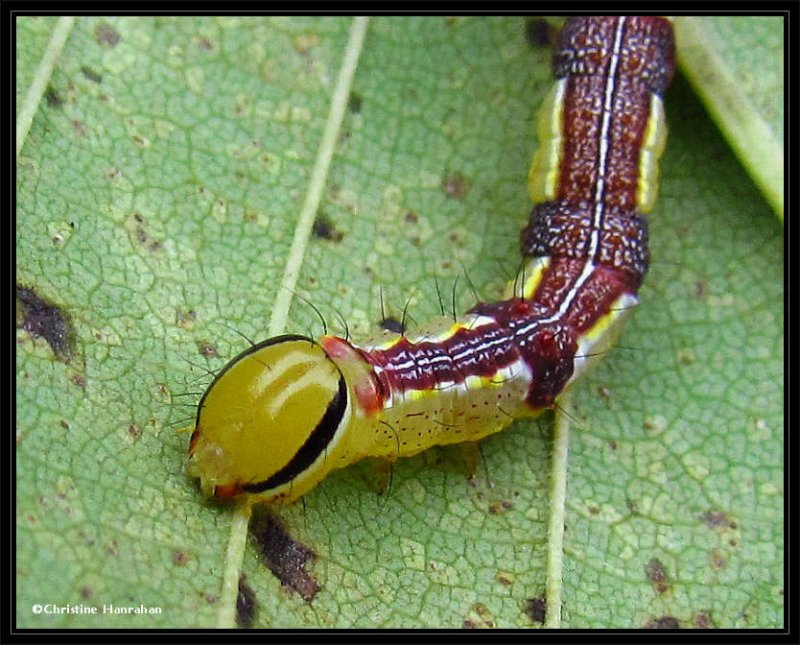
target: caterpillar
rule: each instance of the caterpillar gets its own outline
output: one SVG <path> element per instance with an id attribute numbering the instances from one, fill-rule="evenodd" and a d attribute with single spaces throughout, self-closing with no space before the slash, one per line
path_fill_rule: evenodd
<path id="1" fill-rule="evenodd" d="M 612 342 L 623 318 L 638 302 L 637 293 L 647 271 L 649 259 L 645 214 L 653 208 L 657 192 L 658 160 L 665 145 L 666 129 L 662 97 L 674 74 L 674 37 L 669 19 L 651 16 L 604 16 L 568 18 L 560 33 L 552 61 L 556 83 L 542 109 L 538 124 L 539 148 L 530 167 L 529 190 L 534 206 L 520 239 L 525 266 L 499 302 L 479 302 L 458 319 L 437 319 L 413 335 L 391 333 L 358 342 L 330 334 L 317 339 L 287 334 L 259 342 L 234 358 L 218 373 L 201 398 L 189 447 L 188 471 L 206 495 L 223 499 L 243 495 L 254 501 L 285 505 L 303 496 L 330 472 L 366 457 L 393 459 L 414 455 L 432 446 L 475 441 L 501 430 L 516 418 L 535 415 L 550 407 Z"/>

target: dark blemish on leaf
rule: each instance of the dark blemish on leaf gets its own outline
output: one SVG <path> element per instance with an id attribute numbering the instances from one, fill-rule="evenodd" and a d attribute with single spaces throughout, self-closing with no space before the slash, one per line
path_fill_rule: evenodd
<path id="1" fill-rule="evenodd" d="M 237 626 L 241 629 L 252 629 L 258 610 L 258 604 L 255 591 L 246 581 L 246 577 L 242 575 L 239 580 L 237 600 L 236 603 L 236 618 Z"/>
<path id="2" fill-rule="evenodd" d="M 727 566 L 727 557 L 724 551 L 717 549 L 711 549 L 709 553 L 709 561 L 710 567 L 714 570 L 724 570 Z"/>
<path id="3" fill-rule="evenodd" d="M 356 114 L 360 113 L 363 105 L 363 99 L 361 95 L 355 92 L 351 92 L 348 99 L 348 110 L 352 113 Z"/>
<path id="4" fill-rule="evenodd" d="M 109 556 L 114 556 L 118 555 L 119 551 L 119 546 L 117 540 L 111 540 L 107 545 L 104 550 L 105 554 Z"/>
<path id="5" fill-rule="evenodd" d="M 218 358 L 218 353 L 215 347 L 211 343 L 205 342 L 199 342 L 197 345 L 199 354 L 207 358 Z"/>
<path id="6" fill-rule="evenodd" d="M 628 509 L 630 513 L 634 515 L 638 515 L 639 511 L 638 505 L 634 499 L 626 498 L 625 502 Z"/>
<path id="7" fill-rule="evenodd" d="M 380 321 L 379 324 L 381 328 L 394 333 L 402 334 L 406 331 L 406 327 L 402 323 L 402 322 L 391 316 L 387 316 Z"/>
<path id="8" fill-rule="evenodd" d="M 545 619 L 546 605 L 546 601 L 544 597 L 535 597 L 527 600 L 525 606 L 525 613 L 530 617 L 532 621 L 543 624 Z"/>
<path id="9" fill-rule="evenodd" d="M 185 566 L 188 562 L 188 555 L 185 551 L 181 550 L 175 550 L 172 555 L 172 559 L 173 563 L 177 566 Z"/>
<path id="10" fill-rule="evenodd" d="M 610 440 L 609 443 L 609 447 L 612 451 L 616 451 L 618 448 L 618 442 L 615 440 Z"/>
<path id="11" fill-rule="evenodd" d="M 253 519 L 250 530 L 256 542 L 263 562 L 283 585 L 298 593 L 307 603 L 311 602 L 321 588 L 315 579 L 306 569 L 306 565 L 315 560 L 317 556 L 312 550 L 289 535 L 281 520 L 265 511 L 260 511 Z"/>
<path id="12" fill-rule="evenodd" d="M 488 510 L 489 514 L 494 515 L 498 515 L 502 514 L 506 512 L 512 508 L 512 503 L 506 500 L 501 500 L 493 502 L 489 505 Z"/>
<path id="13" fill-rule="evenodd" d="M 82 138 L 86 136 L 87 132 L 86 126 L 79 120 L 76 119 L 71 121 L 72 128 L 77 135 Z"/>
<path id="14" fill-rule="evenodd" d="M 135 144 L 141 147 L 149 147 L 149 142 L 146 137 L 139 134 L 132 134 L 131 138 Z"/>
<path id="15" fill-rule="evenodd" d="M 63 107 L 64 101 L 57 91 L 49 84 L 46 89 L 45 95 L 45 99 L 48 106 L 55 109 L 60 109 Z"/>
<path id="16" fill-rule="evenodd" d="M 212 605 L 218 602 L 219 598 L 217 595 L 209 593 L 205 594 L 203 594 L 205 599 L 208 604 Z"/>
<path id="17" fill-rule="evenodd" d="M 126 428 L 128 434 L 134 442 L 138 441 L 142 437 L 143 431 L 141 427 L 135 424 L 131 423 Z"/>
<path id="18" fill-rule="evenodd" d="M 75 356 L 74 332 L 69 315 L 58 306 L 38 295 L 34 289 L 18 284 L 16 289 L 17 327 L 28 331 L 31 336 L 41 338 L 47 342 L 56 358 L 64 362 L 68 362 Z"/>
<path id="19" fill-rule="evenodd" d="M 95 29 L 95 37 L 98 44 L 111 47 L 115 47 L 121 40 L 121 36 L 112 26 L 104 22 L 98 25 Z"/>
<path id="20" fill-rule="evenodd" d="M 60 419 L 60 424 L 63 429 L 68 430 L 70 429 L 70 425 L 69 422 L 63 419 L 61 421 Z"/>
<path id="21" fill-rule="evenodd" d="M 212 42 L 208 39 L 203 37 L 198 40 L 198 47 L 203 50 L 208 51 L 213 50 L 213 46 Z"/>
<path id="22" fill-rule="evenodd" d="M 340 242 L 343 238 L 343 233 L 337 230 L 329 218 L 324 214 L 319 214 L 315 220 L 313 226 L 313 235 L 318 238 L 325 239 L 334 242 Z"/>
<path id="23" fill-rule="evenodd" d="M 603 399 L 608 400 L 611 396 L 611 390 L 607 387 L 603 386 L 599 386 L 597 389 L 598 395 Z"/>
<path id="24" fill-rule="evenodd" d="M 459 231 L 452 231 L 448 234 L 448 238 L 452 245 L 459 248 L 463 248 L 465 244 L 465 239 L 463 233 Z"/>
<path id="25" fill-rule="evenodd" d="M 599 507 L 593 506 L 589 506 L 588 509 L 589 513 L 593 515 L 598 515 L 600 511 Z"/>
<path id="26" fill-rule="evenodd" d="M 418 223 L 418 218 L 417 214 L 412 211 L 409 211 L 405 213 L 404 218 L 405 222 L 410 224 L 414 224 Z"/>
<path id="27" fill-rule="evenodd" d="M 695 283 L 695 287 L 693 297 L 698 300 L 705 300 L 708 294 L 708 285 L 707 281 L 703 280 L 699 280 Z"/>
<path id="28" fill-rule="evenodd" d="M 150 235 L 147 229 L 147 222 L 143 215 L 135 211 L 126 223 L 126 227 L 132 234 L 136 242 L 151 252 L 158 252 L 164 249 L 161 242 Z"/>
<path id="29" fill-rule="evenodd" d="M 85 586 L 79 590 L 79 592 L 82 598 L 87 599 L 91 598 L 93 594 L 93 590 L 91 587 Z"/>
<path id="30" fill-rule="evenodd" d="M 102 74 L 98 72 L 87 66 L 81 67 L 81 71 L 85 78 L 93 82 L 98 84 L 102 82 Z"/>
<path id="31" fill-rule="evenodd" d="M 652 583 L 658 594 L 662 595 L 671 589 L 668 581 L 668 577 L 663 563 L 657 558 L 652 558 L 647 564 L 645 569 L 648 580 Z"/>
<path id="32" fill-rule="evenodd" d="M 191 309 L 187 310 L 182 309 L 176 311 L 175 320 L 177 326 L 189 330 L 193 329 L 198 317 L 197 311 Z"/>
<path id="33" fill-rule="evenodd" d="M 306 34 L 299 34 L 293 37 L 292 42 L 294 48 L 296 52 L 302 55 L 307 55 L 313 49 L 318 46 L 320 40 L 318 35 L 314 33 L 308 33 Z"/>
<path id="34" fill-rule="evenodd" d="M 679 621 L 674 616 L 662 616 L 649 621 L 644 627 L 647 629 L 679 629 L 680 627 Z"/>
<path id="35" fill-rule="evenodd" d="M 738 524 L 732 520 L 722 511 L 707 511 L 702 516 L 703 520 L 709 528 L 719 530 L 730 529 L 734 529 L 738 528 Z"/>
<path id="36" fill-rule="evenodd" d="M 76 372 L 71 374 L 69 378 L 70 382 L 80 388 L 85 388 L 87 382 L 85 375 L 80 373 Z"/>
<path id="37" fill-rule="evenodd" d="M 701 611 L 695 616 L 694 621 L 694 626 L 698 629 L 710 629 L 714 627 L 711 621 L 709 614 L 705 611 Z"/>
<path id="38" fill-rule="evenodd" d="M 555 39 L 556 31 L 552 25 L 546 20 L 539 18 L 534 18 L 526 21 L 525 26 L 525 38 L 527 43 L 533 47 L 546 47 L 551 45 Z"/>
<path id="39" fill-rule="evenodd" d="M 470 616 L 464 620 L 463 625 L 465 629 L 476 629 L 480 628 L 484 629 L 488 628 L 491 629 L 496 627 L 496 621 L 492 616 L 487 606 L 482 603 L 475 603 L 470 609 Z"/>
<path id="40" fill-rule="evenodd" d="M 442 183 L 442 189 L 448 198 L 460 200 L 464 198 L 468 192 L 470 187 L 470 183 L 463 174 L 456 172 L 445 177 Z"/>
<path id="41" fill-rule="evenodd" d="M 501 584 L 508 587 L 512 586 L 514 581 L 510 574 L 503 572 L 499 572 L 496 577 L 496 580 Z"/>

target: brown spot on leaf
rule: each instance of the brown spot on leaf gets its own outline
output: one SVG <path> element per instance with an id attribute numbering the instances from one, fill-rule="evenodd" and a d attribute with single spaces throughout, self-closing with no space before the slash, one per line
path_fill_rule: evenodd
<path id="1" fill-rule="evenodd" d="M 237 600 L 236 603 L 236 618 L 237 626 L 241 629 L 252 629 L 258 610 L 258 604 L 255 591 L 246 581 L 246 577 L 242 575 L 239 580 Z"/>
<path id="2" fill-rule="evenodd" d="M 214 358 L 218 357 L 218 353 L 215 347 L 211 343 L 207 342 L 199 342 L 197 345 L 199 354 L 206 358 Z"/>
<path id="3" fill-rule="evenodd" d="M 64 101 L 60 95 L 52 85 L 48 85 L 45 92 L 45 99 L 48 106 L 55 109 L 60 109 L 63 107 Z"/>
<path id="4" fill-rule="evenodd" d="M 208 38 L 202 37 L 198 41 L 198 47 L 203 50 L 208 51 L 213 50 L 213 44 Z"/>
<path id="5" fill-rule="evenodd" d="M 727 568 L 727 556 L 725 552 L 720 549 L 711 549 L 709 553 L 709 563 L 712 569 L 717 570 L 721 570 Z"/>
<path id="6" fill-rule="evenodd" d="M 69 381 L 74 385 L 81 388 L 85 388 L 87 381 L 85 375 L 78 372 L 73 372 L 69 377 Z"/>
<path id="7" fill-rule="evenodd" d="M 670 588 L 670 587 L 666 570 L 662 562 L 657 558 L 653 558 L 646 564 L 646 574 L 649 581 L 653 583 L 654 587 L 659 594 L 665 594 Z"/>
<path id="8" fill-rule="evenodd" d="M 454 172 L 445 177 L 442 183 L 442 188 L 448 198 L 460 200 L 464 198 L 468 192 L 470 187 L 470 183 L 462 173 Z"/>
<path id="9" fill-rule="evenodd" d="M 93 82 L 98 84 L 102 82 L 102 74 L 98 72 L 87 66 L 81 67 L 81 71 L 85 78 Z"/>
<path id="10" fill-rule="evenodd" d="M 177 326 L 189 330 L 193 329 L 198 317 L 197 311 L 190 309 L 181 309 L 176 311 L 175 320 Z"/>
<path id="11" fill-rule="evenodd" d="M 506 512 L 512 508 L 512 502 L 505 500 L 500 500 L 493 502 L 489 505 L 488 510 L 489 514 L 496 515 L 502 514 Z"/>
<path id="12" fill-rule="evenodd" d="M 738 528 L 738 524 L 727 516 L 723 511 L 707 511 L 702 516 L 703 520 L 709 528 L 719 530 L 730 529 L 734 529 Z"/>
<path id="13" fill-rule="evenodd" d="M 95 29 L 95 36 L 97 43 L 104 46 L 115 47 L 121 40 L 121 36 L 112 26 L 105 22 L 101 22 Z"/>
<path id="14" fill-rule="evenodd" d="M 116 556 L 119 552 L 119 546 L 117 540 L 111 540 L 106 546 L 104 550 L 105 554 L 109 556 Z"/>
<path id="15" fill-rule="evenodd" d="M 91 587 L 85 586 L 79 590 L 79 592 L 82 598 L 87 599 L 91 598 L 93 594 L 93 590 Z"/>
<path id="16" fill-rule="evenodd" d="M 17 327 L 26 330 L 31 336 L 41 338 L 47 342 L 56 358 L 64 362 L 70 361 L 75 356 L 74 337 L 74 332 L 69 315 L 54 303 L 42 297 L 32 288 L 17 284 L 16 289 Z"/>
<path id="17" fill-rule="evenodd" d="M 406 327 L 402 322 L 391 316 L 387 316 L 379 322 L 381 328 L 394 333 L 401 334 L 405 333 Z"/>
<path id="18" fill-rule="evenodd" d="M 465 629 L 492 629 L 496 628 L 496 621 L 487 606 L 482 603 L 475 603 L 470 609 L 470 615 L 464 620 L 463 625 Z"/>
<path id="19" fill-rule="evenodd" d="M 544 597 L 535 597 L 527 600 L 525 606 L 525 613 L 530 617 L 532 621 L 543 624 L 545 619 L 546 605 L 546 601 Z"/>
<path id="20" fill-rule="evenodd" d="M 418 218 L 417 214 L 412 211 L 409 211 L 405 213 L 404 218 L 405 222 L 410 224 L 414 224 L 418 223 Z"/>
<path id="21" fill-rule="evenodd" d="M 175 565 L 179 566 L 183 566 L 187 564 L 188 560 L 188 555 L 185 551 L 181 550 L 175 550 L 172 555 L 172 560 Z"/>
<path id="22" fill-rule="evenodd" d="M 355 92 L 351 92 L 348 99 L 348 103 L 347 107 L 350 112 L 356 114 L 360 113 L 363 105 L 363 99 L 361 95 Z"/>
<path id="23" fill-rule="evenodd" d="M 679 621 L 674 616 L 662 616 L 649 621 L 645 626 L 646 629 L 679 629 L 680 627 Z"/>
<path id="24" fill-rule="evenodd" d="M 256 542 L 263 562 L 284 586 L 298 593 L 309 604 L 319 591 L 320 587 L 317 581 L 307 570 L 305 566 L 316 559 L 316 554 L 309 548 L 289 535 L 281 521 L 264 510 L 254 516 L 250 530 Z"/>
<path id="25" fill-rule="evenodd" d="M 70 122 L 74 131 L 78 136 L 82 138 L 86 136 L 87 132 L 86 126 L 79 120 L 75 119 Z"/>
<path id="26" fill-rule="evenodd" d="M 142 427 L 132 423 L 127 426 L 127 431 L 128 435 L 132 438 L 134 442 L 138 441 L 141 437 L 143 433 Z"/>
<path id="27" fill-rule="evenodd" d="M 158 252 L 163 250 L 163 244 L 148 232 L 146 219 L 141 213 L 135 212 L 125 221 L 125 226 L 132 238 L 139 244 L 151 252 Z"/>
<path id="28" fill-rule="evenodd" d="M 709 629 L 714 627 L 711 621 L 710 617 L 707 612 L 703 611 L 698 612 L 694 619 L 694 626 L 698 629 Z"/>
<path id="29" fill-rule="evenodd" d="M 325 239 L 334 242 L 340 242 L 343 238 L 343 233 L 337 230 L 329 218 L 323 214 L 319 214 L 315 220 L 313 226 L 313 233 L 315 237 Z"/>
<path id="30" fill-rule="evenodd" d="M 499 572 L 496 576 L 496 580 L 501 584 L 509 587 L 513 585 L 514 579 L 512 574 L 504 572 Z"/>
<path id="31" fill-rule="evenodd" d="M 292 39 L 292 43 L 296 52 L 302 55 L 306 55 L 319 45 L 320 39 L 318 35 L 314 33 L 306 33 L 304 34 L 297 34 Z"/>
<path id="32" fill-rule="evenodd" d="M 708 285 L 707 281 L 703 280 L 698 280 L 695 284 L 694 294 L 693 295 L 695 299 L 700 300 L 705 300 L 708 295 Z"/>
<path id="33" fill-rule="evenodd" d="M 526 21 L 525 26 L 525 38 L 527 43 L 534 47 L 548 47 L 554 42 L 557 31 L 549 22 L 541 18 L 534 18 Z"/>

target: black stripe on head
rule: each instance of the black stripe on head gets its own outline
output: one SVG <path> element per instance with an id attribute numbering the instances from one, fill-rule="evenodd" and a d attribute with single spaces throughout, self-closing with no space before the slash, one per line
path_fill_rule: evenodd
<path id="1" fill-rule="evenodd" d="M 264 481 L 242 485 L 242 489 L 249 493 L 260 493 L 267 490 L 276 488 L 294 479 L 313 464 L 319 456 L 331 442 L 342 420 L 348 404 L 348 393 L 344 377 L 340 374 L 338 389 L 321 420 L 288 464 Z"/>

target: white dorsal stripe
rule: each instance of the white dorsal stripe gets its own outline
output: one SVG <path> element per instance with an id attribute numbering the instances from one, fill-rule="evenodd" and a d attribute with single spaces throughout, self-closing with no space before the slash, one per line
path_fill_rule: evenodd
<path id="1" fill-rule="evenodd" d="M 557 321 L 566 314 L 575 298 L 594 271 L 596 258 L 599 248 L 604 216 L 605 180 L 610 152 L 609 139 L 612 122 L 613 101 L 616 88 L 616 77 L 622 46 L 622 41 L 626 23 L 626 17 L 619 17 L 616 26 L 613 47 L 610 53 L 609 65 L 605 83 L 602 119 L 598 139 L 597 174 L 594 195 L 594 209 L 588 254 L 582 272 L 561 302 L 558 310 L 550 317 L 536 321 L 521 329 L 521 333 L 528 333 L 537 326 Z"/>

